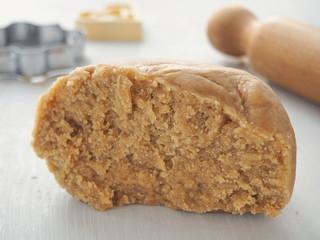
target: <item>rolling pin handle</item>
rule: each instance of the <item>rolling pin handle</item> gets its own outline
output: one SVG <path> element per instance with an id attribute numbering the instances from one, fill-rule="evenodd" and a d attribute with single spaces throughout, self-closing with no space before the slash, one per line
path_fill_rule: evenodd
<path id="1" fill-rule="evenodd" d="M 259 22 L 255 16 L 248 10 L 242 7 L 236 6 L 230 6 L 221 9 L 214 14 L 209 21 L 208 28 L 207 30 L 210 42 L 219 50 L 229 55 L 236 56 L 241 56 L 246 54 L 246 50 L 250 39 L 250 35 L 254 32 L 254 28 L 258 26 Z"/>

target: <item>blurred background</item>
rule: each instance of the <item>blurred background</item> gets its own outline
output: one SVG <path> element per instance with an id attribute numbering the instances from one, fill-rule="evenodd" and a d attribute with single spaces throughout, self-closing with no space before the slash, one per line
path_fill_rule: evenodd
<path id="1" fill-rule="evenodd" d="M 263 20 L 276 15 L 290 18 L 320 27 L 320 17 L 318 12 L 319 4 L 319 0 L 284 0 L 280 1 L 274 0 L 262 0 L 258 1 L 252 0 L 223 0 L 219 1 L 197 0 L 176 1 L 166 0 L 157 1 L 137 0 L 118 1 L 94 0 L 89 1 L 79 0 L 30 0 L 26 1 L 20 0 L 13 0 L 7 1 L 1 0 L 4 2 L 0 10 L 0 26 L 5 26 L 10 23 L 18 21 L 29 21 L 40 24 L 59 23 L 64 27 L 70 29 L 75 28 L 75 19 L 81 12 L 91 10 L 99 10 L 107 4 L 120 3 L 127 3 L 133 5 L 136 9 L 143 23 L 144 33 L 144 41 L 135 43 L 109 42 L 87 42 L 86 55 L 90 63 L 96 63 L 107 62 L 127 58 L 157 58 L 184 59 L 217 63 L 217 60 L 225 61 L 225 57 L 215 51 L 211 46 L 207 38 L 206 31 L 207 22 L 212 13 L 218 9 L 227 5 L 240 5 L 248 8 L 259 18 Z"/>

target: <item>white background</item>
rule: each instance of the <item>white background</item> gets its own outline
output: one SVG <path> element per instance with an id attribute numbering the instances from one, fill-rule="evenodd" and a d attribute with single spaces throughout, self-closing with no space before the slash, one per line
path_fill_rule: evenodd
<path id="1" fill-rule="evenodd" d="M 320 106 L 306 100 L 270 84 L 281 99 L 291 119 L 296 135 L 298 145 L 296 182 L 292 200 L 277 218 L 269 218 L 259 215 L 246 214 L 242 216 L 220 213 L 195 214 L 172 210 L 164 207 L 155 207 L 136 205 L 115 208 L 105 212 L 97 212 L 85 204 L 73 198 L 57 185 L 52 174 L 48 171 L 44 161 L 36 157 L 30 145 L 36 105 L 40 94 L 44 92 L 52 82 L 37 84 L 9 80 L 0 80 L 0 239 L 320 239 L 320 173 Z M 141 0 L 127 2 L 135 5 L 144 24 L 144 41 L 136 43 L 110 42 L 87 42 L 86 55 L 88 63 L 100 63 L 133 58 L 156 58 L 177 59 L 207 62 L 237 67 L 237 61 L 219 53 L 210 46 L 206 34 L 206 24 L 211 14 L 219 8 L 228 4 L 240 4 L 249 8 L 261 19 L 265 19 L 269 16 L 278 15 L 291 18 L 320 27 L 320 2 L 316 0 L 300 1 L 296 0 L 234 1 L 196 0 L 198 1 Z M 14 21 L 32 21 L 36 23 L 60 23 L 63 27 L 73 28 L 76 15 L 85 10 L 98 10 L 108 3 L 115 3 L 107 1 L 61 0 L 39 1 L 0 0 L 0 26 L 4 26 Z"/>

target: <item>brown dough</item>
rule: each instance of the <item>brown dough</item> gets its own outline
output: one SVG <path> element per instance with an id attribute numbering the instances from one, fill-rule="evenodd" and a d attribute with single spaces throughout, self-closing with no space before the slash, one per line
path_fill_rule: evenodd
<path id="1" fill-rule="evenodd" d="M 58 79 L 52 87 L 40 99 L 35 123 L 33 147 L 38 156 L 45 159 L 60 185 L 72 195 L 99 210 L 105 210 L 115 206 L 133 203 L 152 205 L 163 205 L 176 209 L 197 212 L 223 211 L 238 214 L 248 212 L 276 216 L 289 201 L 292 193 L 295 175 L 295 163 L 296 149 L 294 133 L 287 115 L 278 98 L 269 86 L 260 80 L 244 71 L 214 65 L 183 62 L 138 60 L 78 68 L 69 75 Z"/>

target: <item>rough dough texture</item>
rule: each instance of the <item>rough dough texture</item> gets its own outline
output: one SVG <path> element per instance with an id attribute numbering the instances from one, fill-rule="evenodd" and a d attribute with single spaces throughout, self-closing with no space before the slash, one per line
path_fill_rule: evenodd
<path id="1" fill-rule="evenodd" d="M 166 61 L 143 61 L 139 60 L 92 66 L 77 69 L 68 76 L 60 77 L 45 95 L 41 97 L 37 112 L 34 133 L 33 147 L 38 156 L 45 159 L 60 185 L 72 195 L 99 210 L 105 210 L 115 206 L 134 203 L 153 205 L 164 205 L 174 209 L 198 212 L 222 211 L 240 215 L 246 212 L 261 213 L 272 217 L 278 215 L 283 207 L 289 202 L 294 185 L 296 148 L 294 133 L 287 115 L 279 100 L 270 87 L 258 79 L 244 71 L 206 64 Z"/>

